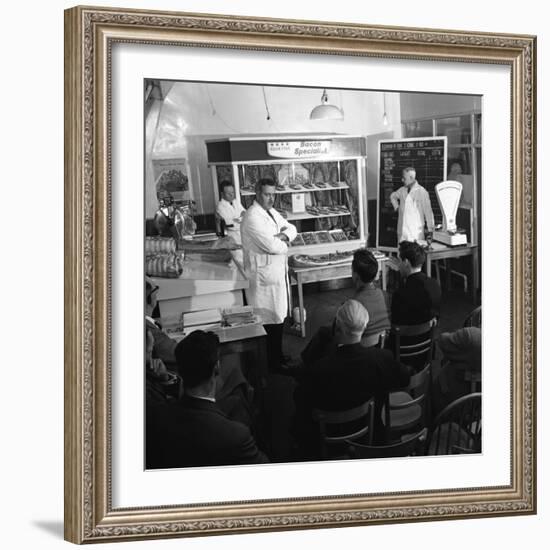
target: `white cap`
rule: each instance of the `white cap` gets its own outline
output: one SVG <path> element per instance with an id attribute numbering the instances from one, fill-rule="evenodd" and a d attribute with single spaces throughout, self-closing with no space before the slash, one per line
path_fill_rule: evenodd
<path id="1" fill-rule="evenodd" d="M 369 315 L 367 310 L 358 300 L 349 299 L 337 310 L 336 317 L 336 321 L 342 331 L 347 333 L 358 334 L 362 334 L 367 326 L 369 319 Z"/>

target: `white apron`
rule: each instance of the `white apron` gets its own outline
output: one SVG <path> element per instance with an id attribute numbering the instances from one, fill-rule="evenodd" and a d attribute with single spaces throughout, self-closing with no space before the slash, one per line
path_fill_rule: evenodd
<path id="1" fill-rule="evenodd" d="M 417 205 L 411 196 L 413 193 L 409 192 L 405 200 L 405 205 L 403 213 L 402 233 L 399 241 L 410 241 L 412 242 L 424 239 L 423 228 L 424 224 Z"/>
<path id="2" fill-rule="evenodd" d="M 253 306 L 261 318 L 263 324 L 278 324 L 283 322 L 288 313 L 289 305 L 288 270 L 287 260 L 288 246 L 279 239 L 273 236 L 286 227 L 285 232 L 291 242 L 297 235 L 296 227 L 286 220 L 274 209 L 270 210 L 272 217 L 255 201 L 246 212 L 241 225 L 241 233 L 243 246 L 244 270 L 250 285 L 246 292 L 248 303 Z"/>

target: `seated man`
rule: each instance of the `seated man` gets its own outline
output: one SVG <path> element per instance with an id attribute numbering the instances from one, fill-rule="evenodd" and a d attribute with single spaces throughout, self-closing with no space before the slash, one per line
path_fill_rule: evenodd
<path id="1" fill-rule="evenodd" d="M 239 365 L 235 363 L 226 363 L 219 374 L 216 386 L 216 398 L 221 409 L 231 418 L 252 426 L 252 405 L 250 401 L 251 388 Z M 153 347 L 151 357 L 162 361 L 168 370 L 177 372 L 176 357 L 175 353 L 177 342 L 166 333 L 152 316 L 157 304 L 157 294 L 158 288 L 150 278 L 146 277 L 145 288 L 145 296 L 146 328 L 153 338 Z"/>
<path id="2" fill-rule="evenodd" d="M 352 264 L 352 277 L 355 287 L 355 293 L 353 298 L 358 301 L 367 309 L 369 316 L 369 320 L 363 337 L 368 337 L 389 330 L 390 326 L 388 311 L 383 291 L 375 287 L 374 282 L 378 273 L 378 263 L 372 252 L 366 249 L 359 249 L 354 254 Z"/>
<path id="3" fill-rule="evenodd" d="M 394 259 L 393 264 L 397 263 L 401 274 L 404 279 L 404 284 L 393 294 L 391 306 L 391 321 L 393 325 L 414 325 L 423 323 L 439 316 L 441 299 L 441 289 L 438 282 L 421 271 L 423 265 L 426 259 L 426 255 L 422 247 L 416 242 L 402 241 L 399 246 L 399 261 Z"/>
<path id="4" fill-rule="evenodd" d="M 378 274 L 378 263 L 372 253 L 366 249 L 359 249 L 354 254 L 352 264 L 352 278 L 355 288 L 353 299 L 361 303 L 367 310 L 369 318 L 362 340 L 362 344 L 368 346 L 373 336 L 390 329 L 390 325 L 388 311 L 383 291 L 375 287 L 373 282 Z M 301 353 L 301 359 L 304 364 L 310 364 L 333 351 L 335 347 L 332 326 L 321 326 Z"/>
<path id="5" fill-rule="evenodd" d="M 222 411 L 216 402 L 216 386 L 219 369 L 219 341 L 217 335 L 197 330 L 190 334 L 177 345 L 175 352 L 178 371 L 183 381 L 184 392 L 182 397 L 177 401 L 149 408 L 147 418 L 146 443 L 146 460 L 147 468 L 175 468 L 189 466 L 206 466 L 262 463 L 267 462 L 267 457 L 258 449 L 249 429 L 242 423 L 230 420 Z"/>
<path id="6" fill-rule="evenodd" d="M 296 436 L 306 452 L 310 451 L 316 440 L 315 436 L 316 430 L 311 418 L 312 408 L 334 411 L 347 410 L 358 406 L 375 397 L 375 440 L 379 442 L 383 440 L 381 410 L 389 390 L 406 386 L 410 379 L 410 369 L 395 361 L 390 351 L 374 347 L 367 348 L 362 346 L 360 342 L 369 318 L 368 311 L 357 301 L 350 298 L 337 311 L 333 327 L 336 346 L 333 352 L 303 369 L 298 378 L 299 385 L 295 393 L 296 409 Z"/>
<path id="7" fill-rule="evenodd" d="M 153 318 L 153 313 L 157 306 L 157 294 L 159 287 L 148 277 L 146 277 L 145 284 L 145 308 L 146 328 L 150 333 L 153 338 L 153 344 L 152 357 L 162 360 L 168 369 L 174 371 L 176 370 L 175 359 L 175 350 L 177 342 L 171 338 L 162 328 L 156 319 Z"/>
<path id="8" fill-rule="evenodd" d="M 481 329 L 477 327 L 468 327 L 441 334 L 438 344 L 443 356 L 442 367 L 435 381 L 434 388 L 434 407 L 436 411 L 442 410 L 447 405 L 460 397 L 470 393 L 470 382 L 466 380 L 465 373 L 481 373 Z"/>
<path id="9" fill-rule="evenodd" d="M 399 260 L 394 259 L 392 263 L 397 264 L 404 281 L 401 287 L 393 293 L 391 305 L 391 319 L 392 325 L 418 325 L 439 317 L 441 298 L 441 289 L 438 282 L 421 271 L 422 266 L 427 258 L 422 246 L 415 242 L 402 241 L 399 246 Z M 414 367 L 417 371 L 422 369 L 425 364 L 425 357 L 407 358 L 407 363 Z M 410 345 L 421 341 L 426 338 L 422 335 L 401 338 L 401 344 Z M 393 350 L 395 344 L 392 333 L 386 343 L 388 348 Z"/>
<path id="10" fill-rule="evenodd" d="M 146 405 L 148 406 L 152 403 L 165 403 L 170 400 L 178 397 L 181 390 L 181 379 L 176 375 L 168 371 L 160 358 L 153 358 L 153 351 L 154 339 L 150 330 L 146 330 L 146 359 L 145 364 L 146 386 Z"/>

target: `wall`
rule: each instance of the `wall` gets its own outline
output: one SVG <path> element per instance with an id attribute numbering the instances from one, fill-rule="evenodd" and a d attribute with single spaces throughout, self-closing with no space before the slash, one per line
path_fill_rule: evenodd
<path id="1" fill-rule="evenodd" d="M 63 319 L 63 8 L 77 4 L 73 1 L 31 2 L 7 3 L 2 10 L 5 23 L 1 37 L 3 73 L 11 77 L 1 86 L 4 183 L 0 191 L 1 202 L 3 315 L 2 383 L 0 387 L 0 417 L 2 421 L 2 451 L 0 459 L 2 546 L 11 549 L 65 550 L 72 547 L 62 540 L 63 504 Z M 538 459 L 539 515 L 498 518 L 301 531 L 146 542 L 97 545 L 100 550 L 123 550 L 180 549 L 201 550 L 307 548 L 406 548 L 412 550 L 464 550 L 465 546 L 482 549 L 516 550 L 522 548 L 540 550 L 547 547 L 550 534 L 550 494 L 548 490 L 549 432 L 550 405 L 549 344 L 544 335 L 550 333 L 548 280 L 550 276 L 550 218 L 540 214 L 538 232 L 538 377 Z M 541 61 L 550 59 L 550 35 L 543 3 L 532 0 L 495 4 L 466 0 L 447 11 L 438 0 L 417 0 L 413 10 L 405 0 L 364 4 L 349 0 L 330 3 L 283 1 L 272 2 L 209 0 L 97 0 L 94 4 L 104 5 L 319 20 L 501 32 L 539 34 L 538 54 Z M 548 63 L 538 62 L 539 191 L 538 207 L 541 214 L 550 208 L 550 171 L 543 154 L 550 146 L 548 98 L 550 86 Z M 30 178 L 28 196 L 33 198 L 20 207 L 22 167 Z M 22 211 L 32 223 L 21 224 Z"/>

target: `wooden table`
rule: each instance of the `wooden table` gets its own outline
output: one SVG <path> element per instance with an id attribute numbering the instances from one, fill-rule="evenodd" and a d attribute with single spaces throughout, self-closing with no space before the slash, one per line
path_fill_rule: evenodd
<path id="1" fill-rule="evenodd" d="M 303 338 L 306 336 L 305 321 L 301 315 L 304 310 L 303 295 L 303 284 L 307 283 L 333 280 L 351 277 L 351 261 L 342 264 L 323 266 L 301 267 L 289 267 L 289 273 L 290 279 L 296 282 L 298 289 L 298 299 L 300 311 L 300 333 Z M 377 258 L 379 270 L 379 275 L 381 272 L 382 282 L 382 289 L 386 291 L 387 271 L 387 257 Z M 291 299 L 291 314 L 292 312 L 292 297 Z"/>
<path id="2" fill-rule="evenodd" d="M 463 246 L 451 247 L 438 243 L 432 243 L 432 249 L 426 251 L 426 273 L 430 278 L 432 269 L 432 262 L 436 260 L 457 258 L 467 256 L 471 256 L 472 262 L 472 281 L 471 290 L 473 303 L 477 305 L 477 293 L 479 286 L 479 266 L 478 245 L 468 244 Z M 446 269 L 446 276 L 450 278 L 450 268 Z"/>

